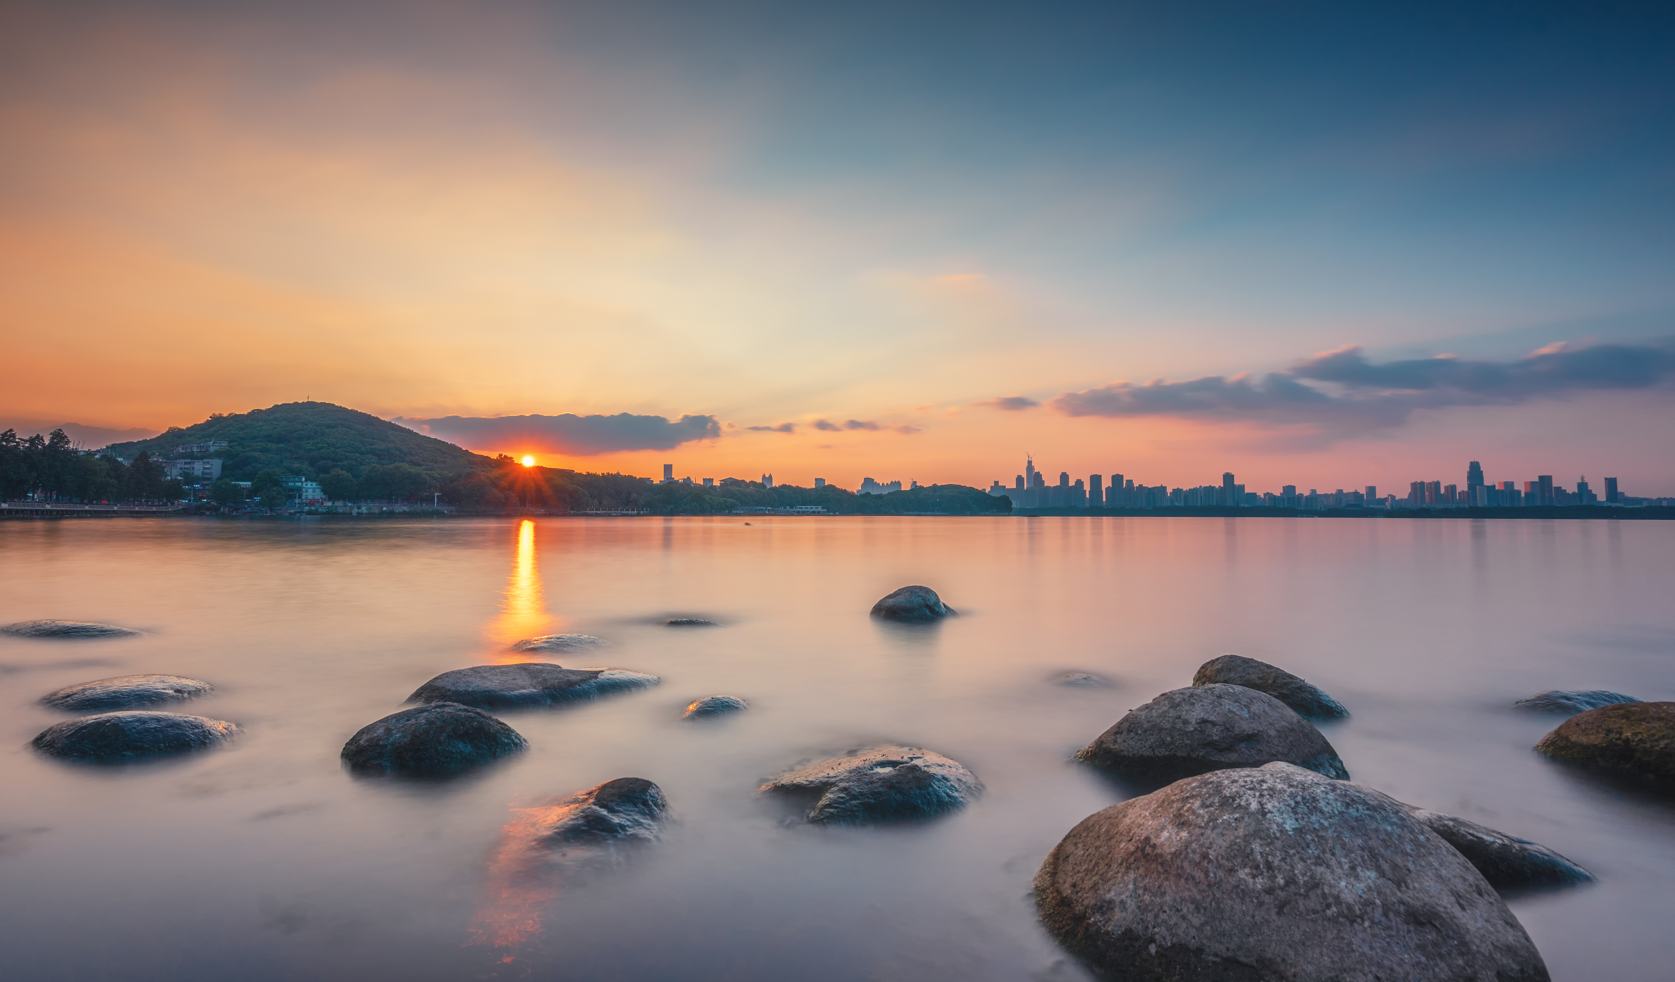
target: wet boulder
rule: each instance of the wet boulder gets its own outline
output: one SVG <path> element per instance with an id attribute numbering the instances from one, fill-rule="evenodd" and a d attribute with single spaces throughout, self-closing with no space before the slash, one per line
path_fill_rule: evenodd
<path id="1" fill-rule="evenodd" d="M 598 844 L 636 840 L 654 841 L 661 832 L 668 809 L 667 799 L 659 787 L 649 780 L 631 777 L 612 780 L 535 810 L 532 828 L 535 838 L 549 845 Z"/>
<path id="2" fill-rule="evenodd" d="M 0 634 L 29 638 L 101 638 L 139 635 L 138 631 L 104 623 L 45 619 L 11 623 L 0 628 Z"/>
<path id="3" fill-rule="evenodd" d="M 527 741 L 508 725 L 478 708 L 447 702 L 436 702 L 392 714 L 362 728 L 342 747 L 341 758 L 355 772 L 412 775 L 444 775 L 466 770 L 527 749 Z"/>
<path id="4" fill-rule="evenodd" d="M 213 686 L 206 682 L 172 675 L 140 674 L 103 679 L 67 686 L 42 697 L 39 701 L 50 708 L 70 712 L 114 710 L 191 699 L 213 691 Z"/>
<path id="5" fill-rule="evenodd" d="M 1515 707 L 1539 712 L 1560 713 L 1571 715 L 1609 705 L 1641 702 L 1633 697 L 1605 690 L 1547 690 L 1530 697 L 1514 702 Z"/>
<path id="6" fill-rule="evenodd" d="M 745 700 L 735 697 L 723 695 L 714 695 L 697 700 L 688 705 L 682 715 L 682 719 L 699 719 L 719 716 L 750 708 Z"/>
<path id="7" fill-rule="evenodd" d="M 911 585 L 896 590 L 875 603 L 870 612 L 872 616 L 887 620 L 910 623 L 929 623 L 957 613 L 954 609 L 945 605 L 935 591 L 925 586 Z"/>
<path id="8" fill-rule="evenodd" d="M 1348 711 L 1328 694 L 1299 677 L 1262 661 L 1229 653 L 1202 664 L 1194 676 L 1191 684 L 1198 686 L 1221 683 L 1244 686 L 1271 695 L 1304 717 L 1316 719 L 1334 719 L 1348 717 Z"/>
<path id="9" fill-rule="evenodd" d="M 1596 770 L 1644 777 L 1668 785 L 1675 780 L 1675 702 L 1632 702 L 1609 705 L 1579 713 L 1566 720 L 1542 739 L 1534 749 L 1550 757 Z"/>
<path id="10" fill-rule="evenodd" d="M 476 666 L 442 673 L 418 688 L 406 701 L 421 703 L 449 702 L 482 708 L 507 708 L 540 707 L 591 699 L 601 696 L 655 685 L 660 681 L 657 677 L 619 669 L 566 669 L 556 664 L 531 662 L 503 665 Z"/>
<path id="11" fill-rule="evenodd" d="M 520 652 L 549 652 L 560 653 L 581 650 L 586 650 L 607 644 L 603 639 L 594 636 L 577 634 L 560 634 L 535 637 L 518 641 L 511 646 L 512 650 Z"/>
<path id="12" fill-rule="evenodd" d="M 1213 770 L 1257 767 L 1275 760 L 1295 764 L 1332 778 L 1347 779 L 1349 775 L 1338 755 L 1320 731 L 1272 695 L 1241 686 L 1217 683 L 1168 691 L 1131 711 L 1076 756 L 1121 778 L 1145 784 L 1160 785 Z"/>
<path id="13" fill-rule="evenodd" d="M 1593 874 L 1554 851 L 1531 841 L 1515 837 L 1458 817 L 1404 805 L 1409 814 L 1457 850 L 1491 885 L 1500 890 L 1525 890 L 1564 886 L 1593 881 Z"/>
<path id="14" fill-rule="evenodd" d="M 969 769 L 944 755 L 922 749 L 891 746 L 858 752 L 802 766 L 763 784 L 758 793 L 774 793 L 813 802 L 806 816 L 811 823 L 837 825 L 865 825 L 930 818 L 962 808 L 982 793 L 983 785 Z"/>
<path id="15" fill-rule="evenodd" d="M 146 711 L 105 713 L 61 722 L 48 728 L 33 739 L 32 746 L 40 752 L 57 757 L 96 762 L 117 763 L 148 758 L 177 755 L 205 749 L 225 743 L 239 733 L 239 727 L 231 723 L 199 716 Z"/>
<path id="16" fill-rule="evenodd" d="M 1206 773 L 1097 812 L 1076 826 L 1050 853 L 1035 879 L 1035 899 L 1044 924 L 1063 944 L 1113 979 L 1338 982 L 1413 979 L 1543 982 L 1549 977 L 1541 956 L 1503 900 L 1464 857 L 1386 796 L 1284 763 Z"/>

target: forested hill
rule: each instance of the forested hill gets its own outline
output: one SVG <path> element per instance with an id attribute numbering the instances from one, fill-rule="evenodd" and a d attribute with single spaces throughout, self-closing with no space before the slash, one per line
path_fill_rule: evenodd
<path id="1" fill-rule="evenodd" d="M 323 402 L 301 402 L 278 405 L 241 414 L 217 414 L 191 427 L 174 427 L 152 439 L 111 445 L 106 452 L 131 461 L 145 450 L 152 458 L 215 457 L 224 460 L 223 477 L 246 482 L 268 468 L 306 477 L 321 477 L 336 469 L 359 478 L 369 467 L 403 464 L 438 479 L 488 466 L 492 460 L 365 413 Z M 177 446 L 223 440 L 230 446 L 216 451 L 176 454 Z"/>

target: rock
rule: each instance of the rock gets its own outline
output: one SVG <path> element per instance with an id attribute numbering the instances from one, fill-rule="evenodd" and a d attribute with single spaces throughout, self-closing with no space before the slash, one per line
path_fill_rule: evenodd
<path id="1" fill-rule="evenodd" d="M 694 719 L 718 716 L 750 708 L 746 701 L 735 697 L 723 695 L 716 695 L 697 700 L 688 706 L 682 716 L 683 719 Z"/>
<path id="2" fill-rule="evenodd" d="M 588 649 L 607 644 L 603 639 L 593 636 L 577 634 L 560 634 L 536 637 L 519 641 L 511 646 L 512 650 L 520 652 L 564 652 Z"/>
<path id="3" fill-rule="evenodd" d="M 803 766 L 763 784 L 758 793 L 770 792 L 815 799 L 806 819 L 816 824 L 859 825 L 929 818 L 962 808 L 982 793 L 983 785 L 969 769 L 949 758 L 928 750 L 890 746 L 855 753 Z"/>
<path id="4" fill-rule="evenodd" d="M 1550 977 L 1533 943 L 1499 896 L 1461 855 L 1384 795 L 1283 763 L 1202 774 L 1100 811 L 1077 825 L 1050 853 L 1035 879 L 1035 899 L 1045 925 L 1062 943 L 1114 979 L 1321 982 L 1373 982 L 1377 980 L 1480 980 L 1484 982 L 1544 982 Z"/>
<path id="5" fill-rule="evenodd" d="M 1567 719 L 1540 741 L 1534 749 L 1553 758 L 1604 771 L 1632 774 L 1662 782 L 1675 781 L 1675 702 L 1632 702 L 1609 705 L 1585 711 Z"/>
<path id="6" fill-rule="evenodd" d="M 1348 779 L 1348 773 L 1335 751 L 1319 730 L 1273 696 L 1241 686 L 1217 683 L 1173 690 L 1130 712 L 1076 755 L 1082 760 L 1129 780 L 1160 785 L 1191 776 L 1225 768 L 1253 768 L 1276 760 L 1296 764 L 1331 778 Z"/>
<path id="7" fill-rule="evenodd" d="M 1318 719 L 1335 719 L 1348 717 L 1348 711 L 1328 694 L 1300 678 L 1265 662 L 1237 655 L 1230 654 L 1215 658 L 1203 664 L 1194 675 L 1193 686 L 1221 683 L 1239 685 L 1271 695 L 1304 717 Z"/>
<path id="8" fill-rule="evenodd" d="M 615 779 L 536 810 L 535 838 L 548 844 L 597 844 L 630 840 L 655 840 L 661 831 L 668 806 L 666 797 L 656 784 L 648 780 L 633 777 Z"/>
<path id="9" fill-rule="evenodd" d="M 656 677 L 619 669 L 566 669 L 556 664 L 531 662 L 503 665 L 476 666 L 442 673 L 418 688 L 406 701 L 421 703 L 449 702 L 484 708 L 539 707 L 591 699 L 602 695 L 655 685 L 661 680 Z"/>
<path id="10" fill-rule="evenodd" d="M 1641 702 L 1633 697 L 1605 690 L 1548 690 L 1527 698 L 1518 700 L 1514 703 L 1515 707 L 1536 711 L 1560 713 L 1570 715 L 1609 705 Z"/>
<path id="11" fill-rule="evenodd" d="M 526 749 L 527 741 L 508 725 L 481 710 L 456 703 L 436 702 L 389 715 L 361 729 L 345 745 L 340 756 L 356 772 L 419 775 L 442 775 L 465 770 Z"/>
<path id="12" fill-rule="evenodd" d="M 1541 845 L 1453 816 L 1404 805 L 1409 814 L 1455 848 L 1495 888 L 1503 890 L 1533 889 L 1569 885 L 1595 880 L 1593 874 L 1559 854 Z"/>
<path id="13" fill-rule="evenodd" d="M 139 635 L 138 631 L 102 623 L 46 619 L 13 623 L 0 628 L 0 633 L 24 638 L 95 638 Z"/>
<path id="14" fill-rule="evenodd" d="M 924 586 L 912 585 L 898 589 L 878 601 L 870 611 L 871 615 L 883 619 L 901 622 L 918 623 L 931 622 L 957 613 L 954 609 L 945 605 L 934 590 Z"/>
<path id="15" fill-rule="evenodd" d="M 716 626 L 714 621 L 708 619 L 691 617 L 680 617 L 668 619 L 664 622 L 665 626 L 678 627 Z"/>
<path id="16" fill-rule="evenodd" d="M 235 724 L 199 716 L 145 711 L 107 713 L 65 721 L 49 727 L 33 739 L 32 746 L 43 753 L 58 757 L 101 762 L 116 762 L 186 753 L 211 747 L 228 741 L 241 730 Z"/>
<path id="17" fill-rule="evenodd" d="M 1058 685 L 1083 688 L 1103 688 L 1109 686 L 1109 682 L 1103 678 L 1095 674 L 1080 672 L 1067 672 L 1053 678 L 1053 682 Z"/>
<path id="18" fill-rule="evenodd" d="M 39 701 L 50 708 L 67 711 L 112 710 L 189 699 L 211 692 L 214 688 L 209 683 L 173 675 L 141 674 L 102 679 L 64 687 L 43 697 Z"/>

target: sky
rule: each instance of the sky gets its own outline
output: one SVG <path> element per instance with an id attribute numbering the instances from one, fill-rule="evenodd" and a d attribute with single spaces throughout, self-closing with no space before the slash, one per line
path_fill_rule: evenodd
<path id="1" fill-rule="evenodd" d="M 300 399 L 338 402 L 471 447 L 583 470 L 811 482 L 1011 483 L 1029 453 L 1048 476 L 1122 473 L 1142 483 L 1191 487 L 1233 470 L 1251 490 L 1464 481 L 1466 460 L 1481 459 L 1490 480 L 1619 476 L 1627 494 L 1675 494 L 1675 7 L 1651 4 L 377 3 L 0 3 L 0 426 L 79 425 L 88 444 Z"/>

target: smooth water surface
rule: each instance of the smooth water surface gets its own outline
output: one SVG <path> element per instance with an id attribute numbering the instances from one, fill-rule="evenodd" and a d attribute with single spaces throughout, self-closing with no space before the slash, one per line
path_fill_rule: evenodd
<path id="1" fill-rule="evenodd" d="M 1087 979 L 1038 927 L 1028 895 L 1035 868 L 1064 832 L 1123 793 L 1069 758 L 1130 708 L 1189 681 L 1200 662 L 1229 651 L 1271 661 L 1320 685 L 1353 710 L 1353 719 L 1323 727 L 1358 782 L 1552 846 L 1600 875 L 1596 885 L 1511 902 L 1558 979 L 1665 980 L 1675 959 L 1675 803 L 1580 777 L 1529 749 L 1557 720 L 1511 710 L 1512 700 L 1548 688 L 1610 688 L 1648 699 L 1675 699 L 1675 523 L 1245 518 L 760 518 L 493 520 L 99 520 L 0 524 L 0 622 L 49 617 L 110 621 L 145 631 L 139 638 L 90 641 L 0 640 L 0 960 L 7 980 L 112 979 Z M 500 714 L 531 741 L 524 755 L 445 783 L 353 778 L 338 763 L 342 743 L 440 671 L 507 659 L 510 641 L 560 630 L 602 636 L 612 647 L 555 661 L 653 672 L 661 686 L 574 707 Z M 62 717 L 35 700 L 68 683 L 145 671 L 201 677 L 219 690 L 184 710 L 240 723 L 245 733 L 229 748 L 179 760 L 106 769 L 39 757 L 27 741 Z M 935 822 L 899 828 L 825 829 L 797 824 L 754 791 L 762 779 L 803 760 L 882 741 L 925 746 L 968 764 L 989 788 L 975 807 Z M 611 867 L 516 882 L 498 867 L 502 834 L 533 803 L 621 776 L 647 777 L 665 789 L 677 818 L 659 845 Z M 893 628 L 866 616 L 876 598 L 909 582 L 933 586 L 961 615 L 931 628 Z M 717 692 L 747 698 L 750 711 L 696 724 L 677 719 L 688 701 Z M 1053 684 L 1067 670 L 1110 677 L 1106 690 Z M 674 616 L 709 617 L 716 627 L 667 628 Z"/>

